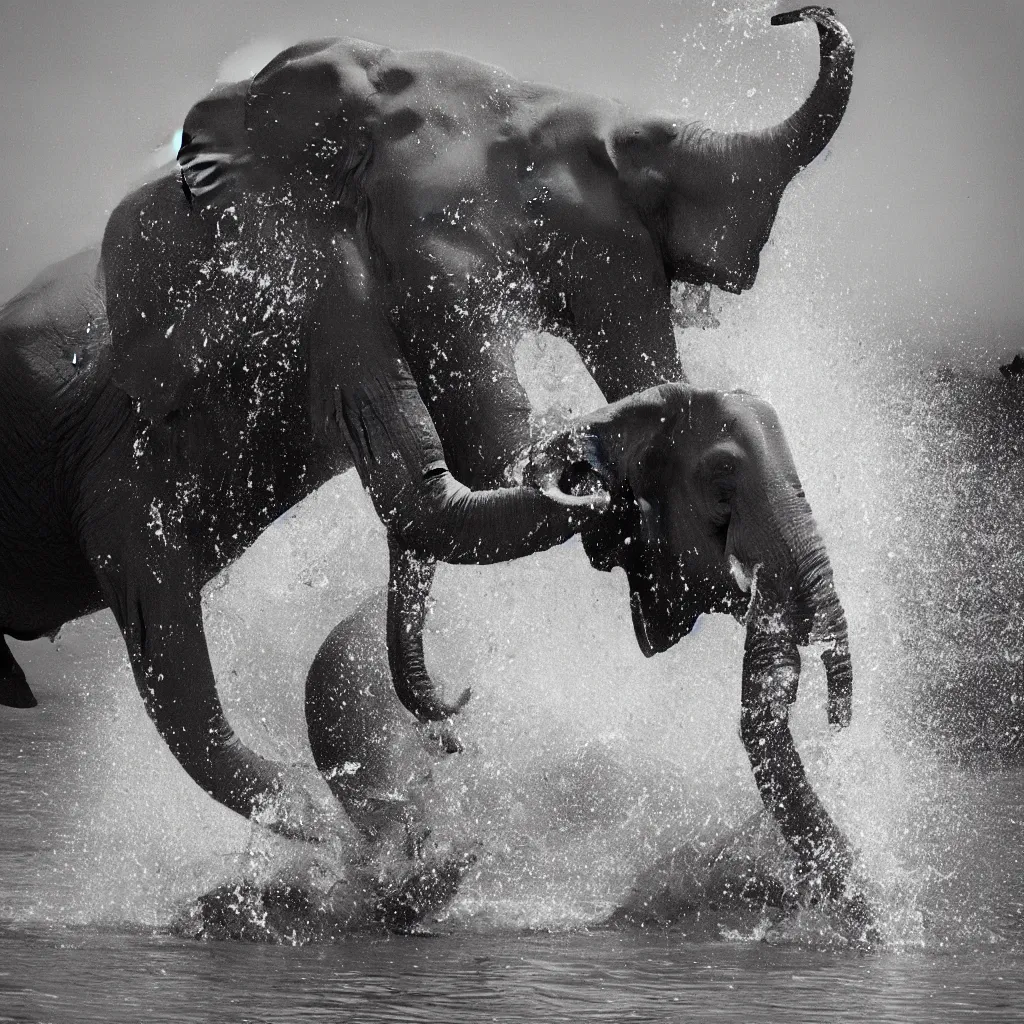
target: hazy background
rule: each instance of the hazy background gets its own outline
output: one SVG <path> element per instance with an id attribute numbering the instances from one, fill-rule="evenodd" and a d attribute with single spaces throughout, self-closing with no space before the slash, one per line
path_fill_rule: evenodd
<path id="1" fill-rule="evenodd" d="M 344 3 L 237 0 L 203 5 L 67 0 L 0 5 L 0 182 L 0 300 L 9 297 L 43 265 L 97 239 L 110 208 L 155 161 L 189 107 L 223 72 L 227 78 L 251 72 L 279 48 L 301 38 L 347 33 L 404 47 L 450 48 L 496 63 L 519 75 L 708 120 L 715 127 L 751 127 L 781 118 L 805 95 L 817 63 L 812 27 L 771 29 L 769 16 L 795 3 L 684 0 L 499 2 L 495 0 L 350 0 Z M 839 12 L 858 44 L 852 104 L 828 155 L 802 176 L 786 201 L 807 206 L 805 244 L 815 258 L 807 263 L 830 299 L 849 295 L 857 307 L 908 317 L 935 316 L 946 322 L 936 347 L 974 346 L 981 337 L 1000 352 L 1019 341 L 1024 214 L 1017 187 L 1024 174 L 1024 104 L 1018 62 L 1024 43 L 1024 2 L 989 0 L 982 5 L 942 0 L 839 0 Z"/>

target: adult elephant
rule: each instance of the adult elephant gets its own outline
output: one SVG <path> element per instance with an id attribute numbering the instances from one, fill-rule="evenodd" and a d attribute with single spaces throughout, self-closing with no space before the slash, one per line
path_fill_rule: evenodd
<path id="1" fill-rule="evenodd" d="M 132 194 L 110 217 L 99 268 L 87 256 L 50 274 L 5 310 L 2 375 L 11 458 L 0 470 L 5 498 L 0 629 L 14 636 L 37 636 L 88 610 L 110 603 L 126 636 L 137 680 L 162 734 L 193 777 L 219 800 L 247 814 L 281 784 L 278 768 L 241 746 L 222 715 L 203 637 L 198 593 L 203 581 L 243 550 L 274 516 L 354 460 L 392 537 L 394 576 L 390 635 L 415 639 L 401 617 L 419 615 L 435 557 L 481 561 L 520 554 L 566 537 L 587 515 L 526 487 L 471 499 L 445 468 L 476 488 L 496 485 L 529 436 L 527 404 L 511 365 L 514 336 L 526 317 L 570 336 L 608 398 L 681 375 L 668 311 L 671 279 L 748 287 L 786 182 L 827 144 L 845 109 L 852 61 L 850 38 L 828 10 L 807 8 L 773 20 L 814 19 L 821 35 L 821 71 L 811 96 L 790 119 L 766 132 L 724 135 L 632 114 L 614 103 L 520 83 L 498 70 L 450 55 L 396 52 L 354 41 L 308 44 L 286 51 L 251 81 L 224 89 L 194 107 L 184 125 L 180 183 L 167 177 Z M 409 685 L 409 703 L 421 718 L 442 718 L 456 710 L 431 690 Z M 3 646 L 0 685 L 15 701 L 29 699 L 21 671 Z M 416 644 L 395 644 L 396 675 L 416 681 Z M 105 346 L 104 302 L 114 343 Z"/>
<path id="2" fill-rule="evenodd" d="M 824 644 L 829 723 L 840 728 L 851 721 L 853 677 L 846 618 L 834 586 L 829 558 L 816 527 L 778 418 L 769 403 L 743 392 L 721 393 L 669 383 L 620 401 L 583 418 L 535 450 L 526 475 L 545 492 L 575 493 L 604 490 L 612 495 L 612 509 L 582 533 L 590 562 L 603 571 L 622 565 L 628 578 L 634 628 L 639 647 L 648 657 L 667 650 L 690 632 L 701 613 L 732 613 L 746 628 L 741 697 L 741 735 L 762 800 L 795 852 L 802 870 L 865 925 L 870 916 L 862 896 L 846 891 L 852 858 L 847 842 L 811 788 L 788 727 L 788 708 L 796 699 L 801 663 L 799 647 L 812 642 Z M 374 639 L 371 618 L 365 608 L 351 623 L 342 623 L 323 644 L 307 678 L 307 723 L 315 761 L 350 816 L 369 837 L 394 828 L 418 828 L 414 806 L 389 797 L 401 787 L 395 765 L 402 732 L 379 679 L 380 641 Z"/>
<path id="3" fill-rule="evenodd" d="M 773 129 L 729 134 L 631 111 L 616 102 L 520 81 L 494 67 L 442 52 L 401 52 L 357 40 L 324 40 L 287 49 L 251 80 L 219 91 L 195 106 L 185 122 L 179 162 L 192 205 L 216 232 L 237 232 L 241 208 L 258 198 L 288 204 L 287 230 L 328 233 L 340 222 L 350 223 L 378 294 L 457 476 L 474 486 L 498 486 L 530 439 L 529 404 L 514 369 L 514 346 L 524 326 L 539 326 L 571 340 L 607 399 L 613 400 L 665 381 L 686 379 L 677 357 L 670 307 L 670 283 L 714 284 L 735 292 L 751 287 L 785 187 L 828 143 L 840 123 L 849 96 L 854 52 L 850 36 L 828 8 L 808 7 L 772 18 L 776 26 L 811 19 L 818 27 L 821 66 L 814 89 L 799 110 Z M 392 545 L 391 662 L 405 704 L 422 720 L 444 719 L 459 709 L 421 681 L 416 633 L 397 625 L 400 613 L 419 615 L 432 578 L 432 566 Z M 176 346 L 167 375 L 154 382 L 147 353 L 122 378 L 133 395 L 163 414 L 202 380 L 205 355 L 186 344 Z"/>

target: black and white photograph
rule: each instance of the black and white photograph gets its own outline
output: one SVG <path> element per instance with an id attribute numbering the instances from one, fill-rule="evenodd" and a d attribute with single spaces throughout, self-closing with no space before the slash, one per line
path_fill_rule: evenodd
<path id="1" fill-rule="evenodd" d="M 1024 1020 L 1024 1 L 843 0 L 834 8 L 783 0 L 234 0 L 188 7 L 150 0 L 0 0 L 0 1024 L 538 1022 L 994 1022 Z"/>

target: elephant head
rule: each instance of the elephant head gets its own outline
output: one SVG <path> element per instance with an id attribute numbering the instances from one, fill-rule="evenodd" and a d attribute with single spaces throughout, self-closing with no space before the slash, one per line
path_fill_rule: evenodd
<path id="1" fill-rule="evenodd" d="M 801 107 L 782 123 L 760 131 L 723 133 L 665 118 L 638 117 L 624 120 L 612 134 L 611 152 L 622 181 L 660 245 L 669 279 L 699 284 L 711 283 L 733 293 L 752 287 L 759 268 L 759 254 L 769 236 L 783 192 L 791 179 L 825 149 L 840 124 L 850 96 L 854 48 L 849 34 L 830 9 L 814 6 L 774 16 L 771 25 L 784 25 L 807 19 L 817 23 L 820 47 L 819 75 L 812 91 Z"/>
<path id="2" fill-rule="evenodd" d="M 489 327 L 472 309 L 528 302 L 557 333 L 570 334 L 611 400 L 681 375 L 671 330 L 667 282 L 711 283 L 734 292 L 751 287 L 785 187 L 828 144 L 843 117 L 851 88 L 854 51 L 850 36 L 829 9 L 813 5 L 771 19 L 776 26 L 811 19 L 819 29 L 820 61 L 816 85 L 801 107 L 781 123 L 760 131 L 721 133 L 678 119 L 634 113 L 611 101 L 519 81 L 497 68 L 441 52 L 399 51 L 349 38 L 303 43 L 282 52 L 251 80 L 223 88 L 195 106 L 185 121 L 179 159 L 183 184 L 195 207 L 211 220 L 238 219 L 261 202 L 291 224 L 300 219 L 312 236 L 356 224 L 366 235 L 374 276 L 382 285 L 417 379 L 442 347 L 466 354 L 451 335 L 467 329 L 478 343 L 464 350 L 483 363 L 478 335 Z M 524 269 L 530 282 L 513 280 Z"/>
<path id="3" fill-rule="evenodd" d="M 633 624 L 639 646 L 647 657 L 667 650 L 691 631 L 699 615 L 709 612 L 730 612 L 746 625 L 752 657 L 749 672 L 761 671 L 765 660 L 787 668 L 787 701 L 795 700 L 799 645 L 824 641 L 829 691 L 829 721 L 844 726 L 850 719 L 852 677 L 845 615 L 835 592 L 830 565 L 776 413 L 768 403 L 744 392 L 720 393 L 672 383 L 623 400 L 583 418 L 534 452 L 529 477 L 546 488 L 581 493 L 590 486 L 607 488 L 612 497 L 611 511 L 582 534 L 587 554 L 597 569 L 624 568 L 629 584 Z"/>
<path id="4" fill-rule="evenodd" d="M 667 649 L 691 631 L 700 613 L 730 612 L 746 625 L 742 689 L 741 733 L 763 802 L 772 812 L 806 872 L 812 873 L 828 894 L 840 900 L 858 928 L 868 927 L 871 915 L 862 895 L 844 893 L 852 860 L 846 841 L 812 790 L 788 729 L 788 707 L 796 699 L 800 668 L 799 646 L 822 641 L 828 688 L 828 721 L 834 726 L 846 726 L 851 718 L 852 674 L 846 617 L 835 591 L 831 568 L 776 413 L 768 403 L 742 392 L 719 393 L 673 383 L 655 388 L 588 415 L 535 451 L 527 476 L 540 488 L 578 494 L 605 488 L 613 498 L 610 512 L 582 533 L 590 562 L 601 570 L 624 567 L 629 584 L 633 623 L 639 645 L 647 657 Z"/>
<path id="5" fill-rule="evenodd" d="M 851 718 L 852 675 L 846 617 L 835 591 L 830 565 L 776 413 L 767 402 L 743 392 L 721 393 L 674 384 L 662 385 L 596 411 L 533 451 L 526 479 L 554 501 L 611 502 L 611 508 L 581 533 L 590 562 L 599 570 L 626 569 L 635 636 L 647 657 L 666 651 L 692 630 L 700 614 L 730 612 L 747 626 L 749 655 L 744 677 L 773 672 L 784 681 L 787 704 L 795 700 L 800 663 L 798 646 L 821 641 L 828 683 L 829 723 L 844 727 Z M 440 699 L 425 667 L 421 630 L 433 571 L 393 546 L 391 565 L 389 633 L 394 681 L 403 704 L 424 722 L 457 715 L 469 697 L 467 690 L 452 704 Z"/>

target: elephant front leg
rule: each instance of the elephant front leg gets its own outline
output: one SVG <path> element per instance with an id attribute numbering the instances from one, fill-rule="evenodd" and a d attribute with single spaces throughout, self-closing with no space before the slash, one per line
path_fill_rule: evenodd
<path id="1" fill-rule="evenodd" d="M 178 547 L 168 538 L 154 540 L 144 552 L 128 546 L 114 553 L 103 552 L 104 541 L 91 541 L 92 560 L 106 599 L 124 636 L 136 682 L 148 713 L 171 752 L 192 779 L 214 799 L 248 818 L 265 812 L 270 829 L 298 838 L 311 838 L 322 824 L 306 790 L 289 785 L 285 767 L 256 753 L 239 739 L 227 718 L 218 695 L 203 626 L 200 585 L 184 545 Z"/>
<path id="2" fill-rule="evenodd" d="M 670 382 L 685 382 L 687 378 L 679 358 L 672 321 L 669 286 L 659 278 L 657 269 L 650 269 L 637 279 L 626 269 L 613 276 L 601 275 L 585 283 L 574 302 L 570 338 L 585 365 L 607 401 L 615 402 L 646 389 Z"/>
<path id="3" fill-rule="evenodd" d="M 0 636 L 0 705 L 22 709 L 35 707 L 38 703 L 27 682 L 24 672 L 15 660 L 5 641 Z"/>
<path id="4" fill-rule="evenodd" d="M 448 465 L 454 476 L 472 489 L 507 486 L 513 463 L 531 444 L 531 409 L 529 399 L 516 374 L 511 350 L 499 357 L 494 357 L 482 363 L 475 371 L 450 378 L 437 378 L 422 390 L 439 435 Z M 492 353 L 505 343 L 497 340 L 489 348 Z"/>

